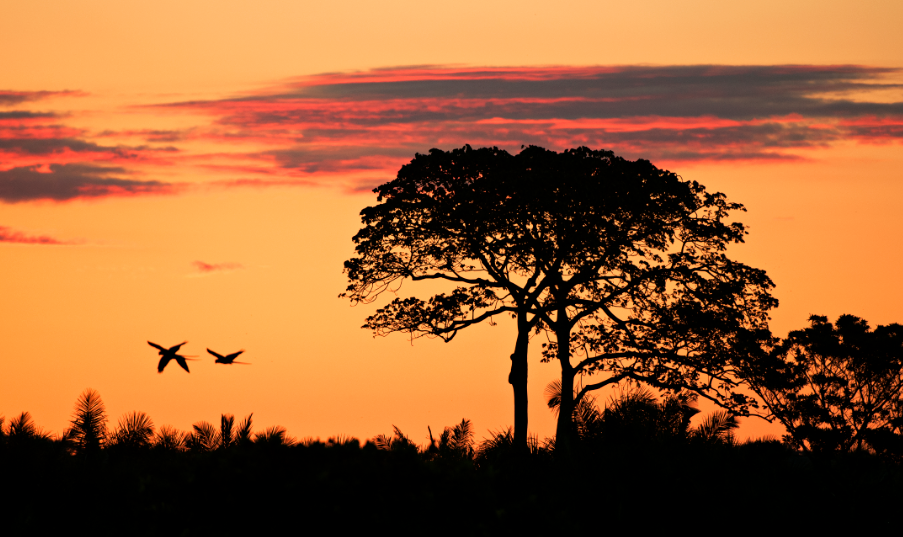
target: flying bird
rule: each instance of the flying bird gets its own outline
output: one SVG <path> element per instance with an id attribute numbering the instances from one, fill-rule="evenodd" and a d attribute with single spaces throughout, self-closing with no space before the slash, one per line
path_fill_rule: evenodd
<path id="1" fill-rule="evenodd" d="M 177 354 L 177 353 L 181 346 L 187 343 L 187 341 L 185 341 L 168 349 L 147 340 L 147 343 L 158 350 L 161 358 L 158 364 L 158 373 L 162 373 L 167 364 L 173 359 L 187 372 L 190 372 L 186 360 L 190 358 Z"/>
<path id="2" fill-rule="evenodd" d="M 229 365 L 233 364 L 237 364 L 250 365 L 249 363 L 243 362 L 235 362 L 234 359 L 245 351 L 243 350 L 224 356 L 219 354 L 213 351 L 208 348 L 207 351 L 212 355 L 216 357 L 215 363 L 220 363 Z"/>

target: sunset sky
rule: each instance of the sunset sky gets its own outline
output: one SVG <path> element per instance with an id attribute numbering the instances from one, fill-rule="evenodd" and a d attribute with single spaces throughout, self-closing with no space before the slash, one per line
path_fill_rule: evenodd
<path id="1" fill-rule="evenodd" d="M 462 2 L 432 5 L 421 2 L 30 1 L 0 6 L 0 416 L 30 411 L 38 425 L 58 434 L 66 427 L 76 398 L 89 386 L 101 394 L 113 423 L 127 411 L 144 410 L 157 424 L 189 429 L 193 422 L 253 414 L 256 427 L 284 425 L 295 438 L 352 435 L 363 439 L 390 432 L 393 423 L 421 444 L 428 433 L 469 417 L 482 435 L 513 424 L 512 394 L 507 378 L 515 331 L 510 322 L 467 329 L 450 343 L 395 335 L 377 339 L 360 327 L 377 304 L 355 307 L 337 297 L 347 286 L 341 263 L 352 256 L 360 209 L 376 203 L 372 188 L 391 179 L 418 151 L 495 145 L 516 153 L 523 143 L 559 150 L 583 145 L 653 162 L 747 206 L 735 219 L 749 225 L 747 242 L 728 254 L 769 273 L 780 303 L 770 326 L 778 336 L 805 326 L 809 315 L 855 314 L 875 325 L 902 321 L 903 143 L 903 3 L 887 1 L 640 2 Z M 558 374 L 558 365 L 539 363 L 540 337 L 530 347 L 530 429 L 542 438 L 554 433 L 554 417 L 544 404 L 543 387 Z M 146 340 L 169 346 L 188 340 L 182 351 L 198 357 L 187 374 L 172 363 L 158 375 L 156 352 Z M 215 366 L 206 348 L 225 354 L 244 348 L 247 365 Z M 752 419 L 743 421 L 740 437 L 780 433 L 780 429 Z"/>

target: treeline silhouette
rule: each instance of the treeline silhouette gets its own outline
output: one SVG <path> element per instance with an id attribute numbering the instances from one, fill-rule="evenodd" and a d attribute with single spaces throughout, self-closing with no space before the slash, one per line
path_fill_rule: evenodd
<path id="1" fill-rule="evenodd" d="M 735 437 L 736 418 L 723 411 L 713 412 L 694 426 L 690 421 L 698 412 L 691 397 L 679 394 L 662 397 L 645 388 L 627 387 L 604 403 L 585 397 L 574 411 L 580 447 L 567 458 L 555 457 L 555 439 L 530 436 L 526 454 L 516 448 L 512 429 L 502 429 L 478 441 L 469 420 L 435 431 L 428 427 L 422 445 L 398 429 L 366 441 L 340 436 L 325 440 L 292 438 L 282 426 L 256 430 L 251 415 L 239 420 L 225 413 L 217 424 L 201 421 L 185 432 L 166 425 L 157 429 L 148 414 L 129 412 L 111 426 L 99 393 L 88 389 L 77 399 L 69 428 L 57 436 L 40 429 L 26 411 L 0 423 L 0 463 L 6 511 L 3 524 L 13 535 L 79 529 L 79 533 L 149 535 L 231 535 L 285 531 L 304 533 L 320 528 L 381 534 L 492 535 L 554 531 L 666 530 L 685 525 L 707 531 L 739 525 L 750 528 L 833 529 L 850 523 L 861 529 L 895 527 L 903 477 L 897 457 L 867 449 L 806 452 L 790 439 L 767 438 L 741 442 Z M 551 383 L 545 392 L 551 411 L 560 407 L 560 384 Z"/>

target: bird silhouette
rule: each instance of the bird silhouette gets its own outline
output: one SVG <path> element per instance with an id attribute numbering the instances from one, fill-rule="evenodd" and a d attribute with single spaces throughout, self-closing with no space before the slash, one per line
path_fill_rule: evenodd
<path id="1" fill-rule="evenodd" d="M 216 357 L 215 363 L 227 364 L 228 365 L 235 364 L 250 365 L 249 363 L 243 362 L 235 362 L 234 359 L 245 351 L 243 350 L 224 356 L 211 350 L 208 347 L 207 351 Z"/>
<path id="2" fill-rule="evenodd" d="M 147 343 L 158 350 L 161 358 L 158 364 L 158 373 L 162 373 L 164 369 L 171 359 L 175 359 L 179 366 L 181 366 L 185 371 L 190 373 L 186 360 L 191 359 L 178 354 L 177 353 L 181 346 L 187 343 L 187 341 L 185 341 L 168 349 L 147 340 Z"/>

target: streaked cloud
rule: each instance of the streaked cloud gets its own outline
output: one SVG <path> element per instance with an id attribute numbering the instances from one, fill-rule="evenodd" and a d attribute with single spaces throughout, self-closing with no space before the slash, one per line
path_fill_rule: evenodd
<path id="1" fill-rule="evenodd" d="M 86 129 L 66 124 L 75 115 L 67 112 L 20 110 L 0 111 L 0 201 L 11 203 L 46 200 L 63 201 L 99 197 L 170 193 L 177 189 L 166 181 L 136 179 L 148 165 L 168 164 L 168 156 L 179 151 L 173 146 L 118 143 L 111 145 L 98 140 Z M 62 95 L 79 95 L 78 92 L 8 92 L 0 92 L 0 101 L 10 105 Z"/>
<path id="2" fill-rule="evenodd" d="M 199 272 L 206 273 L 225 271 L 230 271 L 245 268 L 241 264 L 232 262 L 218 263 L 207 263 L 199 260 L 191 263 Z"/>
<path id="3" fill-rule="evenodd" d="M 30 235 L 20 231 L 17 231 L 5 226 L 0 226 L 0 242 L 42 245 L 67 245 L 75 243 L 68 241 L 62 241 L 52 237 L 44 235 Z"/>
<path id="4" fill-rule="evenodd" d="M 236 173 L 328 180 L 336 174 L 391 177 L 410 158 L 433 147 L 496 146 L 515 151 L 524 143 L 560 150 L 581 145 L 610 149 L 628 158 L 645 158 L 657 163 L 744 161 L 792 161 L 812 157 L 812 150 L 827 149 L 840 142 L 893 143 L 903 140 L 903 87 L 890 79 L 901 75 L 898 69 L 861 66 L 657 66 L 502 68 L 411 67 L 314 76 L 291 80 L 279 87 L 218 100 L 181 102 L 158 105 L 156 109 L 206 114 L 212 122 L 193 131 L 194 138 L 231 146 Z M 227 172 L 232 164 L 219 161 L 220 171 Z M 242 144 L 255 146 L 256 150 L 242 150 Z M 900 98 L 887 100 L 888 91 Z"/>
<path id="5" fill-rule="evenodd" d="M 82 198 L 96 198 L 110 196 L 130 196 L 146 194 L 168 194 L 177 189 L 176 185 L 158 181 L 145 181 L 122 178 L 130 173 L 123 168 L 76 163 L 71 164 L 50 164 L 46 166 L 29 166 L 0 171 L 0 200 L 10 203 L 41 200 L 64 201 Z"/>
<path id="6" fill-rule="evenodd" d="M 47 99 L 52 97 L 75 96 L 82 96 L 86 94 L 78 91 L 22 91 L 0 90 L 0 106 L 14 106 L 22 103 Z"/>
<path id="7" fill-rule="evenodd" d="M 8 109 L 0 112 L 0 201 L 65 200 L 111 196 L 170 193 L 200 185 L 212 187 L 255 187 L 336 185 L 349 191 L 366 190 L 389 179 L 416 154 L 435 148 L 496 146 L 516 153 L 523 144 L 558 150 L 580 146 L 612 150 L 628 159 L 644 158 L 672 170 L 691 163 L 794 162 L 815 159 L 840 144 L 893 144 L 903 141 L 903 69 L 851 65 L 701 66 L 525 67 L 496 68 L 432 66 L 402 67 L 294 78 L 276 86 L 217 99 L 128 106 L 129 121 L 93 131 L 78 126 L 81 112 Z M 0 105 L 15 106 L 78 92 L 24 92 L 0 91 Z M 152 128 L 141 128 L 140 114 L 152 114 Z"/>

